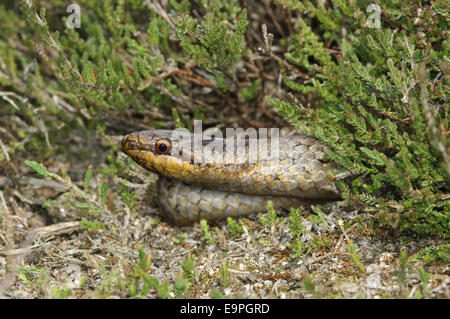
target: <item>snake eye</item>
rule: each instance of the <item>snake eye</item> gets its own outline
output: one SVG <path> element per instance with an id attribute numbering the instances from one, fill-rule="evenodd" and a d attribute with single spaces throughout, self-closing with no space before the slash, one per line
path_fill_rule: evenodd
<path id="1" fill-rule="evenodd" d="M 162 140 L 158 140 L 155 145 L 155 149 L 158 154 L 166 154 L 170 151 L 171 147 L 171 145 L 170 141 L 163 139 Z"/>

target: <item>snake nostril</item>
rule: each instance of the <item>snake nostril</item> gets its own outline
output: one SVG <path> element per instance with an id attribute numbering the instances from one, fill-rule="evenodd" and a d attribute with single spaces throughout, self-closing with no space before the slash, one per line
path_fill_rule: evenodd
<path id="1" fill-rule="evenodd" d="M 137 142 L 133 141 L 129 141 L 128 144 L 128 148 L 131 150 L 138 150 L 139 148 L 139 146 Z"/>
<path id="2" fill-rule="evenodd" d="M 129 136 L 125 136 L 122 141 L 122 148 L 124 151 L 131 150 L 138 150 L 139 148 L 139 143 L 135 141 L 131 140 Z"/>

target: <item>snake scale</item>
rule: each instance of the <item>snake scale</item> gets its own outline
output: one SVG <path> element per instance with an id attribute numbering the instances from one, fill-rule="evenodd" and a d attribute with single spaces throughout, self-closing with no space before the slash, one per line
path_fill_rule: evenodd
<path id="1" fill-rule="evenodd" d="M 234 138 L 206 138 L 201 134 L 183 133 L 167 130 L 147 130 L 126 135 L 122 140 L 122 150 L 141 166 L 159 175 L 157 188 L 159 205 L 164 214 L 176 225 L 187 225 L 203 219 L 215 219 L 239 216 L 265 211 L 268 199 L 273 201 L 275 207 L 285 209 L 341 199 L 336 186 L 329 173 L 334 164 L 325 160 L 325 147 L 317 138 L 298 134 L 277 138 L 276 144 L 272 138 L 254 140 L 250 138 L 238 140 Z M 270 149 L 262 156 L 253 156 L 263 149 Z M 200 149 L 209 151 L 194 153 Z M 196 154 L 202 154 L 199 161 Z M 271 151 L 276 145 L 276 151 Z"/>

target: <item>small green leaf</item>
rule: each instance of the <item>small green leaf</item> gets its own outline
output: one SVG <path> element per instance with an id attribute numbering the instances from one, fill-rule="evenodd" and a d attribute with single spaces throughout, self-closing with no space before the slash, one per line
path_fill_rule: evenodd
<path id="1" fill-rule="evenodd" d="M 93 169 L 91 165 L 89 165 L 88 169 L 85 174 L 84 181 L 84 192 L 86 193 L 88 192 L 88 188 L 89 184 L 92 179 L 93 175 Z"/>
<path id="2" fill-rule="evenodd" d="M 25 162 L 24 163 L 31 168 L 36 172 L 41 175 L 46 176 L 51 176 L 51 174 L 46 168 L 43 164 L 38 163 L 34 161 L 25 160 Z"/>
<path id="3" fill-rule="evenodd" d="M 98 183 L 98 191 L 101 203 L 102 203 L 102 205 L 106 206 L 106 202 L 108 189 L 108 181 L 106 180 L 102 180 L 104 181 L 99 180 Z"/>

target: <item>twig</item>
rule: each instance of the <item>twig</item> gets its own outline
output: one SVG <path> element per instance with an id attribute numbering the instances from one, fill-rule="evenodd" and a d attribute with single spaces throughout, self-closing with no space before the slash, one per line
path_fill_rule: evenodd
<path id="1" fill-rule="evenodd" d="M 163 19 L 167 21 L 172 28 L 175 28 L 175 24 L 170 20 L 170 18 L 167 13 L 161 6 L 158 1 L 155 1 L 145 0 L 143 4 L 149 8 L 152 9 L 154 9 L 156 13 L 162 17 Z"/>
<path id="2" fill-rule="evenodd" d="M 42 243 L 34 245 L 25 247 L 24 248 L 12 249 L 0 251 L 0 255 L 3 256 L 12 256 L 16 255 L 25 254 L 29 253 L 31 249 L 38 247 L 42 245 Z"/>
<path id="3" fill-rule="evenodd" d="M 304 73 L 303 73 L 284 59 L 281 58 L 272 52 L 271 47 L 273 36 L 271 33 L 267 33 L 267 27 L 264 23 L 261 28 L 262 28 L 262 31 L 266 49 L 260 48 L 258 48 L 259 51 L 266 55 L 267 55 L 275 60 L 279 63 L 284 64 L 287 68 L 295 73 L 300 77 L 304 79 L 310 79 L 310 77 Z"/>
<path id="4" fill-rule="evenodd" d="M 336 254 L 338 251 L 341 245 L 344 235 L 341 235 L 341 236 L 338 241 L 338 242 L 335 247 L 334 250 L 324 255 L 317 257 L 312 260 L 308 261 L 303 265 L 308 266 L 312 264 L 323 260 Z"/>
<path id="5" fill-rule="evenodd" d="M 424 66 L 425 65 L 420 65 L 418 75 L 417 75 L 420 86 L 420 98 L 423 108 L 428 127 L 431 131 L 432 138 L 435 146 L 442 154 L 447 171 L 450 175 L 450 158 L 449 151 L 444 135 L 441 131 L 436 123 L 433 115 L 433 111 L 431 107 L 428 102 L 428 98 L 425 80 L 427 76 L 427 71 Z"/>
<path id="6" fill-rule="evenodd" d="M 343 221 L 340 219 L 338 222 L 338 224 L 340 228 L 348 243 L 352 242 L 351 241 L 351 240 L 347 234 L 347 233 L 344 228 L 343 225 Z"/>
<path id="7" fill-rule="evenodd" d="M 277 30 L 281 35 L 284 39 L 286 36 L 286 34 L 278 22 L 278 20 L 271 9 L 269 4 L 265 1 L 262 1 L 262 3 L 266 10 L 269 14 L 271 18 L 273 23 Z"/>
<path id="8" fill-rule="evenodd" d="M 66 222 L 37 228 L 30 230 L 22 243 L 21 248 L 15 249 L 11 249 L 0 251 L 0 255 L 7 256 L 8 271 L 6 273 L 0 280 L 0 296 L 5 296 L 5 292 L 13 285 L 18 271 L 18 266 L 22 264 L 25 256 L 31 252 L 33 248 L 40 246 L 41 244 L 33 245 L 33 243 L 38 236 L 43 236 L 46 238 L 53 236 L 69 233 L 77 230 L 81 228 L 80 222 L 77 221 L 73 222 Z"/>
<path id="9" fill-rule="evenodd" d="M 216 86 L 211 82 L 200 76 L 195 74 L 190 71 L 178 69 L 168 71 L 157 77 L 142 81 L 141 84 L 138 89 L 139 91 L 143 90 L 149 86 L 149 85 L 154 84 L 170 76 L 175 74 L 183 76 L 185 79 L 194 83 L 212 88 L 216 88 Z"/>
<path id="10" fill-rule="evenodd" d="M 0 191 L 0 198 L 4 207 L 6 214 L 10 215 L 9 214 L 9 211 L 4 198 L 3 193 L 4 192 Z"/>
<path id="11" fill-rule="evenodd" d="M 31 243 L 23 248 L 4 250 L 0 251 L 0 255 L 9 256 L 29 253 L 33 248 L 41 246 L 43 244 L 30 245 L 39 236 L 45 239 L 54 236 L 70 233 L 77 230 L 81 228 L 80 222 L 76 221 L 69 222 L 65 222 L 37 228 L 30 230 L 26 237 L 26 240 L 23 242 Z"/>
<path id="12" fill-rule="evenodd" d="M 1 97 L 6 101 L 10 103 L 18 112 L 19 110 L 19 108 L 16 104 L 9 96 L 13 96 L 18 97 L 15 93 L 11 92 L 0 92 L 0 97 Z"/>

